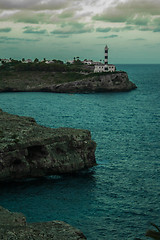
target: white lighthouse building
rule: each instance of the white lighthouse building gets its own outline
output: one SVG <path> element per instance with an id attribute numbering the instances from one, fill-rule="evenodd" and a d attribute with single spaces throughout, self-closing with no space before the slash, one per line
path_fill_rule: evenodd
<path id="1" fill-rule="evenodd" d="M 95 73 L 98 72 L 114 72 L 116 69 L 115 65 L 111 64 L 108 64 L 108 51 L 109 49 L 107 45 L 106 45 L 104 49 L 104 64 L 100 63 L 95 65 L 94 71 Z"/>

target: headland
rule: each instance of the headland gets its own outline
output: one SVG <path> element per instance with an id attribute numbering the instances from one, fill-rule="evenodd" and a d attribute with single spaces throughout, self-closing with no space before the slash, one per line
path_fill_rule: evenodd
<path id="1" fill-rule="evenodd" d="M 71 64 L 56 60 L 49 63 L 44 62 L 37 62 L 37 61 L 25 63 L 21 61 L 11 60 L 10 62 L 4 63 L 0 67 L 0 92 L 43 92 L 66 93 L 86 93 L 109 92 L 113 92 L 128 91 L 136 89 L 136 85 L 130 81 L 126 72 L 122 71 L 117 71 L 112 69 L 107 71 L 103 69 L 105 65 L 97 65 L 92 64 L 88 65 L 83 63 L 79 60 L 75 61 Z M 95 72 L 96 65 L 97 67 L 99 72 Z"/>
<path id="2" fill-rule="evenodd" d="M 91 135 L 89 131 L 85 130 L 66 128 L 62 128 L 54 129 L 45 127 L 38 125 L 34 119 L 29 117 L 22 117 L 6 113 L 0 110 L 0 182 L 28 178 L 37 178 L 52 175 L 69 174 L 80 170 L 92 167 L 96 165 L 95 155 L 96 143 L 91 139 Z"/>

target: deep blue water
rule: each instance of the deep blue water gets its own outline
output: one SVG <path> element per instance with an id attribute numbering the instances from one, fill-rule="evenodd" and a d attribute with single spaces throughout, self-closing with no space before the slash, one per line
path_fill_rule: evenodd
<path id="1" fill-rule="evenodd" d="M 96 158 L 98 165 L 92 169 L 74 176 L 54 177 L 38 180 L 34 180 L 0 185 L 0 205 L 12 211 L 22 212 L 27 216 L 27 220 L 31 222 L 48 221 L 57 219 L 62 220 L 82 230 L 89 240 L 126 240 L 138 237 L 145 239 L 144 235 L 146 231 L 150 226 L 150 222 L 160 225 L 160 122 L 160 65 L 118 65 L 118 69 L 127 71 L 129 78 L 139 87 L 135 90 L 130 92 L 116 93 L 86 94 L 71 94 L 35 93 L 0 93 L 0 108 L 10 113 L 34 117 L 39 124 L 55 128 L 60 127 L 67 127 L 88 129 L 92 132 L 92 137 L 97 143 Z"/>

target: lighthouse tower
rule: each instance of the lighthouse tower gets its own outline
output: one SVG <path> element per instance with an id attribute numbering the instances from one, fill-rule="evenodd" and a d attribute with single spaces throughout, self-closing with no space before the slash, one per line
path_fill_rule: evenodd
<path id="1" fill-rule="evenodd" d="M 105 65 L 108 65 L 108 49 L 109 49 L 107 45 L 106 44 L 104 51 L 105 49 Z"/>
<path id="2" fill-rule="evenodd" d="M 106 45 L 104 49 L 105 58 L 104 63 L 105 64 L 100 63 L 100 62 L 97 64 L 95 64 L 94 72 L 96 73 L 97 72 L 112 72 L 116 71 L 116 69 L 115 65 L 111 64 L 108 64 L 108 51 L 109 49 L 107 45 Z"/>

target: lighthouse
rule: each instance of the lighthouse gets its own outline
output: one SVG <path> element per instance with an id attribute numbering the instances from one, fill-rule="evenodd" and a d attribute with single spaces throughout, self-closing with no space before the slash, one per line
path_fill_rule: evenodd
<path id="1" fill-rule="evenodd" d="M 108 46 L 106 44 L 104 51 L 105 49 L 105 65 L 108 65 Z"/>
<path id="2" fill-rule="evenodd" d="M 111 64 L 108 64 L 108 51 L 109 49 L 107 45 L 106 45 L 104 49 L 104 54 L 105 58 L 104 63 L 103 65 L 101 62 L 95 64 L 94 72 L 96 73 L 97 72 L 112 72 L 116 71 L 116 69 L 115 65 Z"/>

